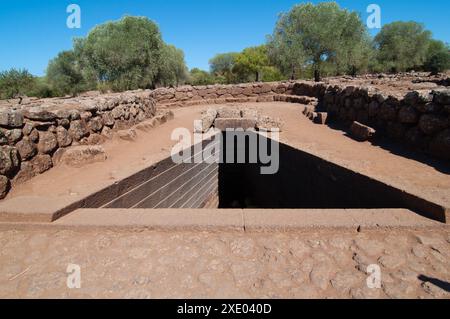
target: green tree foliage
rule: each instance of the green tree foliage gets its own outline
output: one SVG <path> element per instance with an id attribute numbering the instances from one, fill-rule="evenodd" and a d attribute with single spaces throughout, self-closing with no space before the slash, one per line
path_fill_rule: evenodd
<path id="1" fill-rule="evenodd" d="M 235 65 L 237 57 L 239 53 L 232 52 L 228 53 L 219 54 L 214 57 L 209 61 L 210 67 L 210 71 L 213 75 L 224 79 L 226 83 L 233 83 L 236 81 L 235 77 L 233 73 L 233 69 Z"/>
<path id="2" fill-rule="evenodd" d="M 185 83 L 188 78 L 188 70 L 185 63 L 185 59 L 183 51 L 171 45 L 164 45 L 162 52 L 159 72 L 156 79 L 157 84 L 164 86 L 177 86 Z"/>
<path id="3" fill-rule="evenodd" d="M 76 56 L 73 51 L 64 51 L 59 53 L 57 57 L 50 61 L 46 72 L 49 85 L 53 88 L 54 94 L 59 95 L 65 95 L 67 94 L 74 95 L 88 88 Z"/>
<path id="4" fill-rule="evenodd" d="M 268 48 L 265 44 L 260 46 L 247 48 L 237 55 L 235 60 L 235 64 L 233 68 L 233 72 L 239 82 L 264 81 L 273 81 L 281 79 L 282 77 L 281 73 L 276 68 L 271 65 L 268 54 Z"/>
<path id="5" fill-rule="evenodd" d="M 378 61 L 386 70 L 394 72 L 408 71 L 412 69 L 419 68 L 424 64 L 428 49 L 428 44 L 431 38 L 431 33 L 423 28 L 424 26 L 416 22 L 402 22 L 398 21 L 385 25 L 374 39 L 378 50 Z"/>
<path id="6" fill-rule="evenodd" d="M 81 58 L 84 62 L 95 75 L 98 82 L 108 82 L 113 90 L 127 90 L 139 88 L 151 88 L 155 86 L 157 77 L 160 71 L 163 48 L 163 43 L 159 29 L 155 23 L 144 17 L 126 17 L 118 21 L 106 23 L 98 26 L 93 29 L 84 40 L 79 40 L 76 46 L 80 52 Z"/>
<path id="7" fill-rule="evenodd" d="M 441 41 L 435 40 L 431 40 L 429 43 L 425 61 L 424 65 L 424 69 L 434 74 L 448 70 L 450 67 L 450 47 Z"/>
<path id="8" fill-rule="evenodd" d="M 324 2 L 316 5 L 309 3 L 294 6 L 290 12 L 281 15 L 273 34 L 269 39 L 269 46 L 273 52 L 271 56 L 279 56 L 275 60 L 280 68 L 285 71 L 290 69 L 291 73 L 301 65 L 306 66 L 311 65 L 314 71 L 315 80 L 320 80 L 322 67 L 325 62 L 334 61 L 341 69 L 349 68 L 354 69 L 359 67 L 364 50 L 367 32 L 363 23 L 357 13 L 342 9 L 334 2 Z"/>
<path id="9" fill-rule="evenodd" d="M 202 70 L 198 68 L 193 68 L 190 72 L 189 79 L 189 83 L 192 85 L 209 85 L 213 84 L 218 83 L 218 79 L 217 79 L 210 73 L 206 71 Z"/>
<path id="10" fill-rule="evenodd" d="M 35 88 L 36 84 L 36 78 L 32 75 L 25 69 L 21 70 L 15 69 L 14 68 L 7 71 L 0 72 L 0 99 L 7 99 L 19 97 L 27 95 Z"/>

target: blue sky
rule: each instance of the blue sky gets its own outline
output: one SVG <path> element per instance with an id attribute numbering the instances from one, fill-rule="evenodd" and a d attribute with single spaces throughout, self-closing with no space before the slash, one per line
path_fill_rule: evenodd
<path id="1" fill-rule="evenodd" d="M 147 16 L 159 25 L 165 41 L 184 50 L 188 66 L 208 69 L 208 60 L 217 53 L 235 51 L 239 51 L 246 47 L 263 43 L 267 35 L 272 32 L 279 13 L 287 11 L 294 5 L 303 2 L 292 0 L 68 0 L 0 0 L 0 70 L 14 68 L 25 68 L 35 75 L 43 75 L 49 60 L 59 52 L 71 48 L 73 37 L 84 36 L 96 25 L 107 21 L 119 19 L 125 15 Z M 359 12 L 365 22 L 367 16 L 366 9 L 369 4 L 376 3 L 382 8 L 382 24 L 400 20 L 414 20 L 422 23 L 433 32 L 435 38 L 450 43 L 450 1 L 442 0 L 343 0 L 337 2 L 343 7 Z M 66 7 L 72 3 L 78 4 L 81 8 L 82 29 L 67 29 L 66 24 L 67 15 Z"/>

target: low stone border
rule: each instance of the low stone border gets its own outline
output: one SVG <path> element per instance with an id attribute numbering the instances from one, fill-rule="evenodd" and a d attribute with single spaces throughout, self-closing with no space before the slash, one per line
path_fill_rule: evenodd
<path id="1" fill-rule="evenodd" d="M 335 230 L 358 231 L 403 229 L 444 228 L 449 226 L 420 216 L 408 210 L 402 209 L 351 209 L 320 209 L 276 210 L 254 209 L 246 210 L 238 209 L 234 210 L 220 209 L 118 209 L 80 209 L 52 223 L 0 223 L 0 230 L 18 230 L 41 229 L 85 231 L 109 230 L 120 231 L 140 231 L 144 230 L 175 231 L 204 231 L 275 232 L 310 230 Z"/>

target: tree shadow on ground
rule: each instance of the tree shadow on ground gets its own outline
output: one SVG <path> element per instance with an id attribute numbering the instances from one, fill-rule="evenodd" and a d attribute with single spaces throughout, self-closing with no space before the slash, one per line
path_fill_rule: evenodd
<path id="1" fill-rule="evenodd" d="M 420 275 L 419 274 L 418 279 L 425 283 L 428 282 L 443 290 L 447 292 L 450 292 L 450 283 L 434 278 L 429 277 L 424 275 Z"/>
<path id="2" fill-rule="evenodd" d="M 407 158 L 424 164 L 434 168 L 438 171 L 445 174 L 450 175 L 450 163 L 447 161 L 434 158 L 426 154 L 407 146 L 383 136 L 375 136 L 371 142 L 372 146 L 376 146 L 388 151 L 393 154 Z M 356 141 L 349 132 L 348 125 L 340 123 L 334 122 L 326 123 L 331 129 L 340 131 L 344 132 L 344 136 Z"/>

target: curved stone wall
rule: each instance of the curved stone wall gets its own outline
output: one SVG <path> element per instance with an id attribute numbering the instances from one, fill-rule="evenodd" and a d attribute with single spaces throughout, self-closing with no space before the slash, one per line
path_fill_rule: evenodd
<path id="1" fill-rule="evenodd" d="M 112 131 L 127 128 L 144 120 L 156 115 L 156 101 L 150 97 L 149 92 L 130 92 L 122 94 L 114 94 L 91 97 L 68 99 L 50 99 L 33 101 L 29 104 L 0 108 L 0 198 L 4 197 L 13 185 L 26 181 L 37 175 L 49 170 L 54 165 L 55 159 L 62 151 L 70 146 L 100 144 L 106 139 L 110 138 Z"/>

